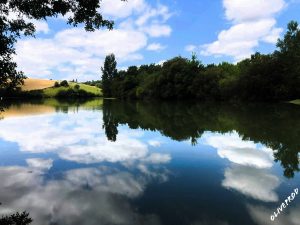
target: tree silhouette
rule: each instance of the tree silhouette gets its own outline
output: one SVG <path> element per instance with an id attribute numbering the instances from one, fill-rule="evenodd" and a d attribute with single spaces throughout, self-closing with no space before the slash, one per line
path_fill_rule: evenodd
<path id="1" fill-rule="evenodd" d="M 32 223 L 34 221 L 29 217 L 29 213 L 24 212 L 20 213 L 22 214 L 18 213 L 8 216 L 4 216 L 1 218 L 0 219 L 0 224 L 3 225 L 28 225 Z"/>
<path id="2" fill-rule="evenodd" d="M 117 68 L 116 70 L 117 64 L 114 53 L 106 56 L 104 64 L 104 67 L 101 68 L 102 72 L 102 77 L 103 91 L 103 95 L 106 97 L 111 97 L 112 94 L 111 89 L 113 79 L 116 77 L 117 73 Z"/>

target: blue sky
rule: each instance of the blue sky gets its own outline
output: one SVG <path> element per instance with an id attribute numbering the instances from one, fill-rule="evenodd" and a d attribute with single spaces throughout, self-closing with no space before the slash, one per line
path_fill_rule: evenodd
<path id="1" fill-rule="evenodd" d="M 118 0 L 103 0 L 101 9 L 99 9 L 105 17 L 115 20 L 116 24 L 113 32 L 104 29 L 92 33 L 86 32 L 80 26 L 75 28 L 66 24 L 66 18 L 53 18 L 46 21 L 34 21 L 37 28 L 36 38 L 23 38 L 16 44 L 17 54 L 16 59 L 19 69 L 23 70 L 28 77 L 51 79 L 77 79 L 81 81 L 97 79 L 101 77 L 100 69 L 106 54 L 113 53 L 117 56 L 119 69 L 125 69 L 131 65 L 139 65 L 151 63 L 159 63 L 178 55 L 190 57 L 192 52 L 196 52 L 200 60 L 206 64 L 224 61 L 237 62 L 249 56 L 256 51 L 267 53 L 272 52 L 275 48 L 276 40 L 284 34 L 287 24 L 291 19 L 300 22 L 300 0 L 191 0 L 187 1 L 181 0 L 129 0 L 125 3 Z"/>

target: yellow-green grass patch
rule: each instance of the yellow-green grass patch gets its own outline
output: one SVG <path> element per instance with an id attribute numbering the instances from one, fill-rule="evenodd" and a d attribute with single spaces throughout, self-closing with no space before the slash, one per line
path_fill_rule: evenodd
<path id="1" fill-rule="evenodd" d="M 102 96 L 102 90 L 99 88 L 94 86 L 90 86 L 85 84 L 78 84 L 73 82 L 69 82 L 69 87 L 51 87 L 43 90 L 43 93 L 45 97 L 54 97 L 61 91 L 65 91 L 69 89 L 70 88 L 75 88 L 75 85 L 79 85 L 80 89 L 86 91 L 86 92 L 94 94 L 96 96 Z"/>
<path id="2" fill-rule="evenodd" d="M 297 100 L 290 101 L 290 103 L 300 105 L 300 99 L 295 99 Z"/>

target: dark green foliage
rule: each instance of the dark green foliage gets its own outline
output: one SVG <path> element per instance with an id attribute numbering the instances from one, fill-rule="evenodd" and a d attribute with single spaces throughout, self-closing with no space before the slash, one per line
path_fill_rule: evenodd
<path id="1" fill-rule="evenodd" d="M 35 32 L 35 28 L 33 23 L 27 21 L 26 18 L 41 20 L 45 20 L 49 17 L 53 17 L 69 15 L 68 24 L 75 26 L 80 24 L 84 24 L 87 31 L 93 31 L 102 27 L 112 29 L 114 24 L 113 21 L 104 19 L 99 12 L 100 4 L 101 0 L 59 0 L 55 1 L 51 0 L 43 0 L 42 2 L 39 0 L 1 0 L 0 3 L 0 72 L 1 70 L 0 79 L 0 89 L 4 88 L 9 90 L 14 89 L 19 85 L 22 84 L 25 77 L 22 72 L 16 71 L 17 65 L 13 60 L 13 56 L 15 52 L 14 44 L 21 35 L 29 36 L 33 36 Z M 18 17 L 16 18 L 9 16 L 9 12 L 13 12 Z"/>
<path id="2" fill-rule="evenodd" d="M 60 86 L 59 82 L 56 81 L 54 85 L 54 87 L 57 87 L 55 88 L 59 87 L 60 87 Z"/>
<path id="3" fill-rule="evenodd" d="M 60 86 L 67 87 L 69 86 L 68 81 L 64 80 L 62 82 L 61 80 Z"/>
<path id="4" fill-rule="evenodd" d="M 90 93 L 82 89 L 74 89 L 70 88 L 66 90 L 63 90 L 59 91 L 55 97 L 58 98 L 82 98 L 97 97 L 92 93 Z"/>
<path id="5" fill-rule="evenodd" d="M 103 95 L 106 97 L 111 97 L 112 95 L 112 91 L 111 89 L 113 80 L 117 75 L 117 71 L 116 66 L 117 68 L 117 63 L 115 59 L 115 55 L 113 54 L 111 54 L 105 57 L 104 67 L 101 68 L 102 74 L 102 81 Z"/>
<path id="6" fill-rule="evenodd" d="M 29 216 L 29 214 L 25 212 L 21 213 L 17 213 L 9 216 L 5 216 L 1 218 L 0 219 L 0 224 L 3 225 L 28 225 L 32 223 L 33 221 Z"/>
<path id="7" fill-rule="evenodd" d="M 102 82 L 103 81 L 99 80 L 96 81 L 93 80 L 91 81 L 84 82 L 84 84 L 97 87 L 102 89 Z"/>
<path id="8" fill-rule="evenodd" d="M 112 111 L 111 112 L 112 108 L 111 106 L 112 102 L 110 101 L 104 101 L 103 104 L 103 128 L 105 129 L 105 133 L 107 137 L 108 140 L 114 142 L 116 141 L 118 132 L 118 123 Z"/>
<path id="9" fill-rule="evenodd" d="M 43 98 L 43 91 L 41 90 L 23 91 L 19 90 L 2 91 L 4 92 L 2 94 L 0 89 L 0 96 L 2 96 L 8 98 L 20 98 L 24 99 L 39 98 Z"/>
<path id="10" fill-rule="evenodd" d="M 237 103 L 239 104 L 221 103 L 216 104 L 208 102 L 182 101 L 128 101 L 104 100 L 103 107 L 103 116 L 104 126 L 107 137 L 110 141 L 116 141 L 118 132 L 118 126 L 126 125 L 133 129 L 141 129 L 154 131 L 158 131 L 163 135 L 177 141 L 191 141 L 191 144 L 195 144 L 199 138 L 201 138 L 205 131 L 221 133 L 226 133 L 236 131 L 245 140 L 250 140 L 256 143 L 261 143 L 274 150 L 274 158 L 283 166 L 285 177 L 293 177 L 295 172 L 299 171 L 299 160 L 300 144 L 299 139 L 300 127 L 299 106 L 290 104 L 256 103 Z"/>
<path id="11" fill-rule="evenodd" d="M 80 85 L 76 84 L 74 87 L 75 90 L 79 90 L 80 89 Z"/>
<path id="12" fill-rule="evenodd" d="M 139 68 L 135 66 L 129 67 L 127 71 L 121 71 L 115 76 L 110 76 L 105 87 L 109 96 L 125 99 L 145 99 L 149 98 L 164 99 L 198 99 L 204 101 L 284 101 L 300 98 L 300 31 L 297 23 L 293 21 L 288 25 L 288 31 L 282 40 L 279 40 L 277 46 L 279 49 L 273 53 L 268 55 L 257 53 L 235 65 L 225 62 L 217 65 L 213 64 L 205 66 L 198 60 L 194 53 L 191 59 L 176 57 L 165 62 L 162 66 L 153 64 L 140 66 Z"/>

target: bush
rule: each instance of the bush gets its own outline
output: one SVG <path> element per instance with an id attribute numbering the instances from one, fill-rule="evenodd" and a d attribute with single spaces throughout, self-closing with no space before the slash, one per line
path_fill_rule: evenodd
<path id="1" fill-rule="evenodd" d="M 74 87 L 75 90 L 79 90 L 80 89 L 80 85 L 76 84 Z"/>
<path id="2" fill-rule="evenodd" d="M 59 91 L 55 97 L 58 98 L 74 98 L 78 97 L 81 98 L 94 97 L 96 96 L 92 93 L 90 93 L 86 91 L 81 89 L 79 90 L 75 90 L 71 88 L 68 88 L 70 89 L 64 90 Z"/>
<path id="3" fill-rule="evenodd" d="M 54 87 L 57 87 L 55 88 L 59 87 L 60 87 L 60 86 L 59 82 L 56 81 L 54 85 Z"/>
<path id="4" fill-rule="evenodd" d="M 64 80 L 59 84 L 64 87 L 68 87 L 69 85 L 67 81 L 65 80 Z"/>

